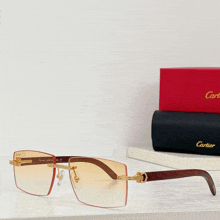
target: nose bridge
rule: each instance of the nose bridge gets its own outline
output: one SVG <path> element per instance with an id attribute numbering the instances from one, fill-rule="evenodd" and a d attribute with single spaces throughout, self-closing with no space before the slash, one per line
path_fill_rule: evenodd
<path id="1" fill-rule="evenodd" d="M 55 164 L 48 164 L 48 167 L 55 168 L 57 168 L 58 169 L 58 173 L 56 177 L 60 180 L 59 181 L 58 185 L 60 185 L 60 182 L 63 178 L 64 174 L 61 170 L 61 174 L 60 171 L 59 169 L 69 170 L 70 171 L 71 169 L 74 173 L 74 179 L 77 183 L 79 180 L 79 178 L 76 173 L 75 170 L 77 167 L 78 166 L 70 166 Z"/>
<path id="2" fill-rule="evenodd" d="M 55 164 L 48 164 L 48 167 L 57 168 L 65 169 L 68 170 L 72 170 L 73 168 L 73 170 L 77 168 L 76 166 L 70 166 Z"/>

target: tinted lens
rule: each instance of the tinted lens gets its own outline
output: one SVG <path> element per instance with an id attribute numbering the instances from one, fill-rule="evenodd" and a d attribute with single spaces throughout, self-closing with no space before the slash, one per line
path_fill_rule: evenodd
<path id="1" fill-rule="evenodd" d="M 127 175 L 127 168 L 124 164 L 113 161 L 102 159 L 95 158 L 77 157 L 73 157 L 69 159 L 69 166 L 76 166 L 75 170 L 70 170 L 70 179 L 76 195 L 79 201 L 86 204 L 94 206 L 103 207 L 116 207 L 125 206 L 127 201 L 127 180 L 117 180 L 117 176 L 122 175 Z"/>
<path id="2" fill-rule="evenodd" d="M 55 173 L 55 169 L 47 166 L 47 164 L 51 163 L 55 163 L 54 162 L 55 157 L 52 155 L 40 152 L 30 151 L 18 151 L 14 153 L 14 157 L 13 159 L 17 161 L 20 159 L 23 163 L 19 166 L 14 166 L 15 181 L 18 188 L 28 193 L 36 195 L 48 195 L 50 192 L 54 179 Z"/>

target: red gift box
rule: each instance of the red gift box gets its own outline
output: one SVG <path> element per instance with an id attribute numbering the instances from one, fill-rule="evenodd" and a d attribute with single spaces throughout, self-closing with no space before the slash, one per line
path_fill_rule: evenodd
<path id="1" fill-rule="evenodd" d="M 159 110 L 170 111 L 200 112 L 220 113 L 220 68 L 160 68 L 160 91 Z"/>

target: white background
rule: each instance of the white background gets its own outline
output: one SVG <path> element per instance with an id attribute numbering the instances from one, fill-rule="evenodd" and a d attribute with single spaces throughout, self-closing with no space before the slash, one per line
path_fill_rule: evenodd
<path id="1" fill-rule="evenodd" d="M 0 0 L 0 133 L 0 156 L 11 156 L 14 151 L 24 149 L 43 151 L 57 155 L 79 155 L 108 157 L 117 156 L 125 156 L 127 146 L 146 146 L 150 140 L 150 128 L 151 118 L 154 110 L 158 109 L 159 97 L 159 71 L 160 67 L 220 66 L 220 4 L 219 0 L 144 0 L 140 1 L 134 0 L 93 0 L 89 1 L 77 0 Z"/>

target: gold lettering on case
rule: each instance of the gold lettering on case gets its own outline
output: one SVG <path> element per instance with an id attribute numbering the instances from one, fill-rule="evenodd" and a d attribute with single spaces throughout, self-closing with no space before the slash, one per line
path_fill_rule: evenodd
<path id="1" fill-rule="evenodd" d="M 202 141 L 198 141 L 200 142 L 197 142 L 196 146 L 199 147 L 213 148 L 215 145 L 216 144 L 211 144 L 209 143 L 205 144 L 204 145 Z"/>
<path id="2" fill-rule="evenodd" d="M 210 91 L 206 93 L 205 98 L 208 99 L 220 98 L 220 93 L 216 94 L 213 94 L 213 91 Z"/>

